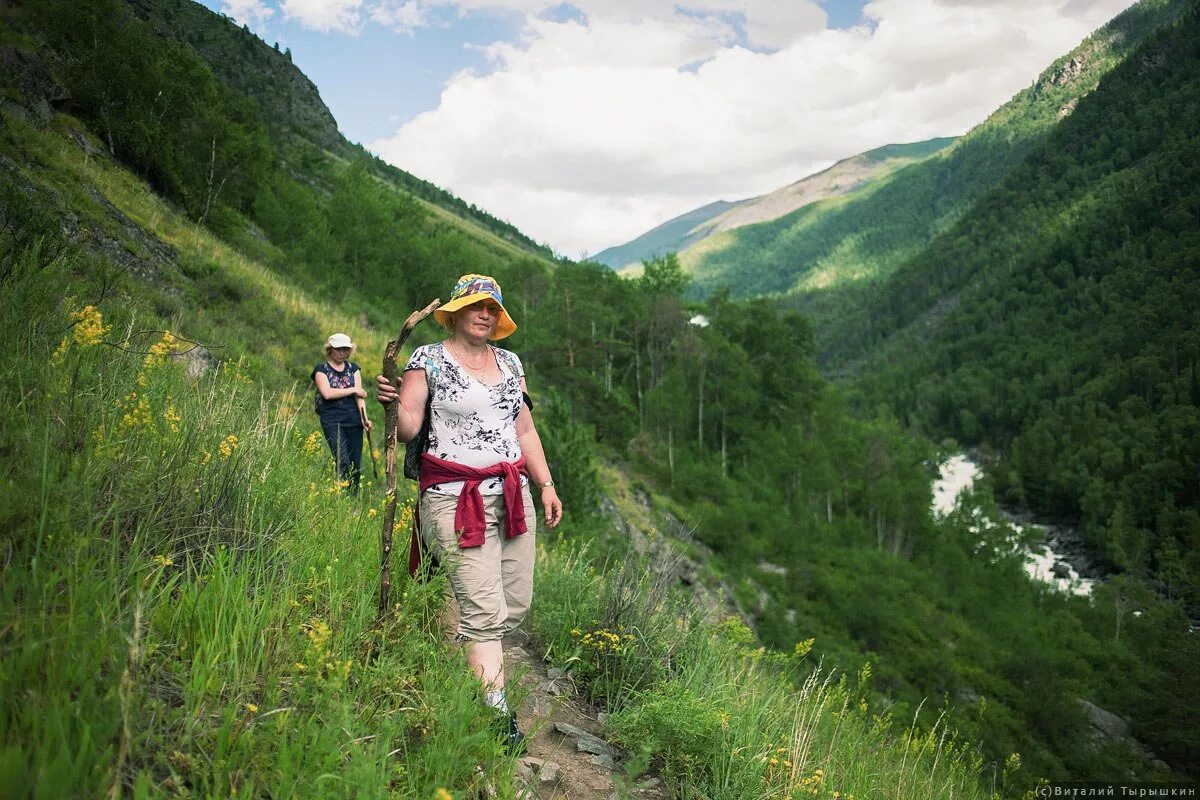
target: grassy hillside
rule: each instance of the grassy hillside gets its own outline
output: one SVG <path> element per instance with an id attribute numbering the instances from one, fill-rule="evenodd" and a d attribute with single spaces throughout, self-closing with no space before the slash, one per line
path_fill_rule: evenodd
<path id="1" fill-rule="evenodd" d="M 494 750 L 480 703 L 431 623 L 438 591 L 400 586 L 399 629 L 386 631 L 370 660 L 378 486 L 355 502 L 329 480 L 304 380 L 332 328 L 352 333 L 368 371 L 400 315 L 468 270 L 497 273 L 522 328 L 509 342 L 526 363 L 549 459 L 570 511 L 564 534 L 547 541 L 533 623 L 544 653 L 613 714 L 610 732 L 634 753 L 629 770 L 655 769 L 675 796 L 736 798 L 801 791 L 808 796 L 912 797 L 1019 795 L 1039 777 L 1167 773 L 1121 743 L 1095 748 L 1075 699 L 1170 698 L 1161 669 L 1141 657 L 1173 621 L 1167 605 L 1146 604 L 1146 624 L 1114 639 L 1111 609 L 1043 591 L 1026 581 L 1014 556 L 978 559 L 975 519 L 929 517 L 928 448 L 886 415 L 858 420 L 815 372 L 812 334 L 803 319 L 720 298 L 691 308 L 680 300 L 687 279 L 671 259 L 652 262 L 635 283 L 599 267 L 502 256 L 428 214 L 414 198 L 381 183 L 365 163 L 314 162 L 312 175 L 262 169 L 197 225 L 193 176 L 193 125 L 273 149 L 272 121 L 250 114 L 237 123 L 178 113 L 179 128 L 150 126 L 162 148 L 139 148 L 160 91 L 183 102 L 198 86 L 221 108 L 240 104 L 182 49 L 159 50 L 135 21 L 110 32 L 141 42 L 127 113 L 91 124 L 39 106 L 38 99 L 90 113 L 115 106 L 84 104 L 89 76 L 32 53 L 39 16 L 5 10 L 7 58 L 22 58 L 24 80 L 5 83 L 2 124 L 4 334 L 13 358 L 2 386 L 9 405 L 0 442 L 14 466 L 4 484 L 3 647 L 20 658 L 4 674 L 2 778 L 28 796 L 115 793 L 291 796 L 472 796 L 490 782 L 506 797 L 513 764 Z M 717 555 L 703 570 L 725 575 L 759 640 L 737 620 L 702 620 L 640 556 L 598 499 L 615 492 L 596 460 L 616 461 L 650 509 L 646 540 L 660 543 L 682 529 Z M 699 310 L 712 321 L 707 328 L 687 322 Z"/>
<path id="2" fill-rule="evenodd" d="M 1101 79 L 1151 32 L 1177 16 L 1186 3 L 1177 0 L 1142 0 L 1048 67 L 1033 83 L 951 147 L 930 158 L 849 195 L 812 204 L 775 221 L 743 228 L 706 242 L 682 258 L 700 296 L 727 286 L 732 287 L 736 297 L 797 292 L 785 300 L 785 306 L 814 314 L 820 341 L 827 342 L 829 288 L 867 282 L 887 275 L 954 223 L 980 196 L 998 183 Z"/>

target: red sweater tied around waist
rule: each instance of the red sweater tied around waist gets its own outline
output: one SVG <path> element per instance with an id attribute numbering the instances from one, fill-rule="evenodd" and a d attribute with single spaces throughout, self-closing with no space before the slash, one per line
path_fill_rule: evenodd
<path id="1" fill-rule="evenodd" d="M 429 488 L 439 484 L 462 481 L 464 485 L 458 499 L 455 515 L 455 527 L 460 548 L 481 547 L 485 540 L 485 520 L 483 499 L 478 486 L 485 479 L 503 477 L 503 494 L 505 502 L 506 537 L 510 539 L 527 532 L 524 504 L 520 475 L 528 475 L 524 456 L 513 462 L 502 461 L 484 468 L 471 467 L 437 457 L 425 452 L 421 457 L 419 476 L 419 496 Z M 415 575 L 422 558 L 422 544 L 418 530 L 419 512 L 414 514 L 414 524 L 410 548 L 409 569 L 410 575 Z"/>

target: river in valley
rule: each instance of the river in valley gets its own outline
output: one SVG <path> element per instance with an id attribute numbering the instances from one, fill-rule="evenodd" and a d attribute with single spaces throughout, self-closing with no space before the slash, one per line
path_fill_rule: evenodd
<path id="1" fill-rule="evenodd" d="M 1025 570 L 1031 578 L 1053 586 L 1061 591 L 1089 597 L 1100 577 L 1093 572 L 1081 539 L 1073 530 L 1061 526 L 1040 524 L 1002 510 L 1003 520 L 1013 531 L 1007 538 L 1010 547 L 1023 553 Z M 939 478 L 933 483 L 933 509 L 935 516 L 943 517 L 953 511 L 962 493 L 971 489 L 982 471 L 979 465 L 966 455 L 958 454 L 944 461 L 939 468 Z M 977 518 L 982 517 L 982 511 L 977 508 L 972 510 Z"/>

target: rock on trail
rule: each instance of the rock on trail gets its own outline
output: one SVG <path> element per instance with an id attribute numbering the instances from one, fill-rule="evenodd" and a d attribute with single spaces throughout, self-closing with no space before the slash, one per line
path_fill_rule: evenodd
<path id="1" fill-rule="evenodd" d="M 667 800 L 668 796 L 656 778 L 644 776 L 634 782 L 623 776 L 621 769 L 626 753 L 605 740 L 601 713 L 578 695 L 569 674 L 545 664 L 530 652 L 532 647 L 527 636 L 517 633 L 505 641 L 506 673 L 512 678 L 517 676 L 527 694 L 518 712 L 520 726 L 526 735 L 525 754 L 520 760 L 518 773 L 525 786 L 522 796 L 531 800 L 616 800 L 622 798 L 649 800 Z"/>

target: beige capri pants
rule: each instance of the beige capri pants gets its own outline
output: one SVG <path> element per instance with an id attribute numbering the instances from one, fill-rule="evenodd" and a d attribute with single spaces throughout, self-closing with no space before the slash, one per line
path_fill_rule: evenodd
<path id="1" fill-rule="evenodd" d="M 483 546 L 460 548 L 454 525 L 458 496 L 425 491 L 420 500 L 421 537 L 424 545 L 447 571 L 451 590 L 459 609 L 456 638 L 462 641 L 483 642 L 499 640 L 520 626 L 531 604 L 536 546 L 536 513 L 529 485 L 522 488 L 527 532 L 510 539 L 506 535 L 504 494 L 484 495 L 485 539 Z"/>

